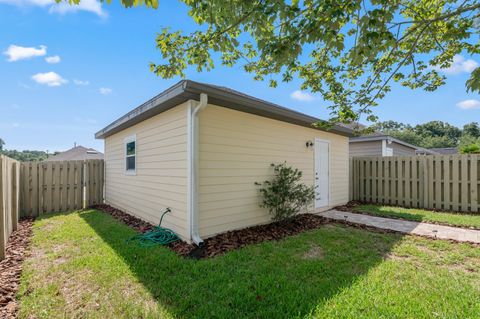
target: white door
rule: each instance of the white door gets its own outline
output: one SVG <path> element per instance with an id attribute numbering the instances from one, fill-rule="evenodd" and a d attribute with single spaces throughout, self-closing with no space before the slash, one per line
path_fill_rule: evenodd
<path id="1" fill-rule="evenodd" d="M 315 201 L 315 208 L 325 207 L 329 205 L 329 143 L 323 140 L 317 138 L 315 141 L 315 192 L 316 196 Z"/>

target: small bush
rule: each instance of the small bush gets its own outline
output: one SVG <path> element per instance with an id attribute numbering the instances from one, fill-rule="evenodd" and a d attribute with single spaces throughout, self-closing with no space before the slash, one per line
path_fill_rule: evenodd
<path id="1" fill-rule="evenodd" d="M 284 164 L 271 164 L 274 170 L 275 175 L 272 180 L 261 183 L 254 183 L 259 186 L 264 186 L 258 190 L 262 196 L 262 200 L 260 207 L 268 209 L 274 221 L 282 221 L 290 218 L 294 216 L 311 203 L 315 197 L 315 188 L 301 183 L 302 171 Z"/>
<path id="2" fill-rule="evenodd" d="M 460 152 L 460 153 L 465 154 L 480 154 L 480 146 L 476 144 L 470 144 L 472 145 L 468 145 L 461 147 Z"/>

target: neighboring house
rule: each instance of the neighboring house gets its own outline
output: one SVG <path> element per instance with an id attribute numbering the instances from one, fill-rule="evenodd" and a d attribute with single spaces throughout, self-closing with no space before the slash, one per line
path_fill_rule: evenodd
<path id="1" fill-rule="evenodd" d="M 317 186 L 317 198 L 314 204 L 315 211 L 322 211 L 348 202 L 348 138 L 353 135 L 350 129 L 338 125 L 327 131 L 313 128 L 311 124 L 320 120 L 227 88 L 184 80 L 151 99 L 96 133 L 96 138 L 105 139 L 106 203 L 153 223 L 158 223 L 162 212 L 169 206 L 172 211 L 164 217 L 163 226 L 171 228 L 185 240 L 199 243 L 204 238 L 227 231 L 269 222 L 271 218 L 267 210 L 258 207 L 261 199 L 255 182 L 261 182 L 274 176 L 270 163 L 286 163 L 302 170 L 304 183 Z"/>
<path id="2" fill-rule="evenodd" d="M 84 160 L 99 159 L 103 159 L 104 157 L 103 153 L 91 148 L 87 148 L 82 146 L 76 146 L 64 152 L 59 153 L 55 155 L 49 157 L 44 161 L 55 161 L 78 160 Z"/>
<path id="3" fill-rule="evenodd" d="M 433 154 L 433 152 L 417 146 L 408 143 L 380 132 L 373 132 L 369 134 L 362 136 L 351 137 L 349 143 L 349 152 L 350 156 L 413 156 L 421 154 Z M 363 130 L 367 127 L 359 123 L 354 123 L 350 124 L 341 124 L 344 126 L 353 130 L 359 131 Z"/>
<path id="4" fill-rule="evenodd" d="M 373 136 L 363 136 L 350 138 L 350 156 L 416 156 L 416 151 L 420 148 L 387 135 L 377 135 Z"/>
<path id="5" fill-rule="evenodd" d="M 434 148 L 428 149 L 431 151 L 437 153 L 435 154 L 446 155 L 452 155 L 459 154 L 458 148 L 456 147 L 451 147 L 449 148 Z"/>
<path id="6" fill-rule="evenodd" d="M 416 155 L 439 155 L 441 154 L 437 152 L 432 149 L 420 148 L 419 147 L 416 151 Z"/>

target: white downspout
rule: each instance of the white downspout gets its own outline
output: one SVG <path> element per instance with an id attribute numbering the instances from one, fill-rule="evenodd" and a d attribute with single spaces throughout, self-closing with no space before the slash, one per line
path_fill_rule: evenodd
<path id="1" fill-rule="evenodd" d="M 190 205 L 190 237 L 193 242 L 198 245 L 204 241 L 199 237 L 198 224 L 198 183 L 199 151 L 199 124 L 198 113 L 208 106 L 208 96 L 204 93 L 200 93 L 200 103 L 192 109 L 191 124 L 191 147 L 190 172 L 191 176 L 190 191 L 191 196 Z"/>

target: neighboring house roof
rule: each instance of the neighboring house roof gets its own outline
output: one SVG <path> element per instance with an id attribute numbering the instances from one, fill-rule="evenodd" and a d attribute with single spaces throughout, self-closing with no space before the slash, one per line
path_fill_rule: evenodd
<path id="1" fill-rule="evenodd" d="M 84 160 L 99 159 L 103 159 L 104 157 L 103 153 L 91 148 L 86 148 L 82 146 L 76 146 L 68 150 L 60 153 L 49 157 L 44 161 L 54 161 L 77 160 Z"/>
<path id="2" fill-rule="evenodd" d="M 451 147 L 449 148 L 430 148 L 429 150 L 434 152 L 438 154 L 447 155 L 458 154 L 459 152 L 457 147 Z"/>
<path id="3" fill-rule="evenodd" d="M 208 103 L 232 109 L 294 124 L 313 128 L 311 124 L 322 120 L 248 95 L 225 87 L 191 81 L 189 80 L 182 80 L 176 84 L 118 119 L 95 134 L 95 138 L 104 138 L 123 130 L 138 123 L 172 108 L 191 99 L 198 100 L 201 93 L 208 94 Z M 352 130 L 343 126 L 335 125 L 332 128 L 323 130 L 346 136 L 353 136 Z"/>
<path id="4" fill-rule="evenodd" d="M 385 140 L 397 143 L 416 150 L 423 149 L 419 147 L 405 142 L 401 140 L 395 138 L 388 135 L 383 134 L 381 135 L 371 135 L 355 137 L 351 137 L 350 139 L 350 143 L 361 142 L 376 141 L 380 141 Z"/>
<path id="5" fill-rule="evenodd" d="M 430 149 L 422 148 L 418 148 L 416 151 L 416 155 L 439 155 L 441 154 Z"/>

